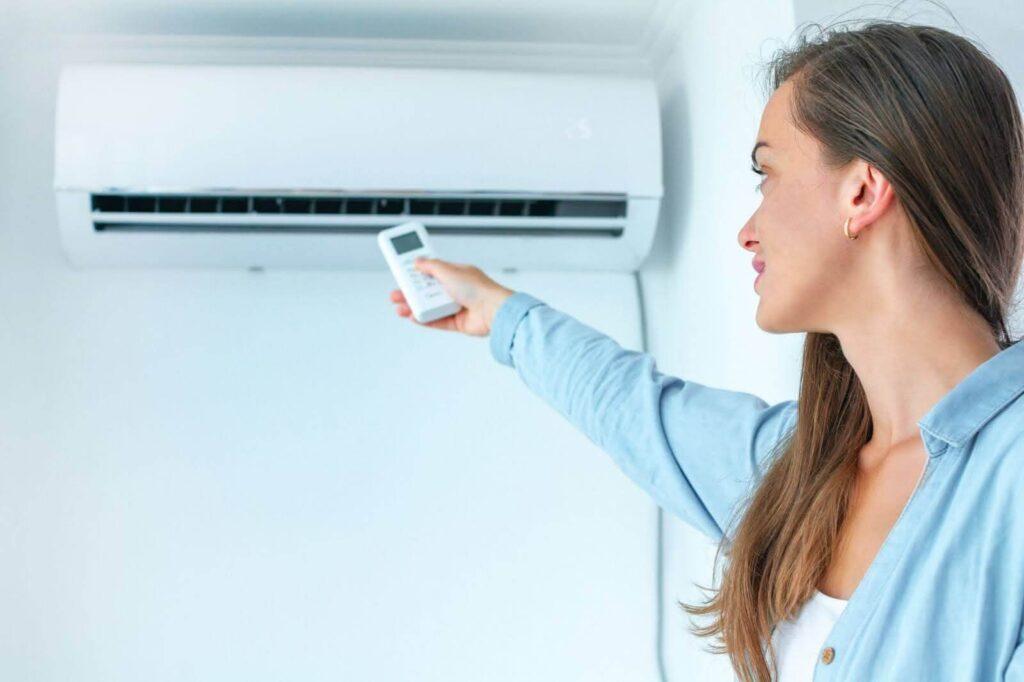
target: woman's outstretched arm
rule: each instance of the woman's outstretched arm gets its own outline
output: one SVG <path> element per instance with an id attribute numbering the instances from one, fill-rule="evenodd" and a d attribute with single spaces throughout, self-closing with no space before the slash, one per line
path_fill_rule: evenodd
<path id="1" fill-rule="evenodd" d="M 733 511 L 758 481 L 767 456 L 796 420 L 796 400 L 770 405 L 754 394 L 711 387 L 658 372 L 652 355 L 622 348 L 615 340 L 524 292 L 516 292 L 502 303 L 493 317 L 490 332 L 490 351 L 497 361 L 513 368 L 522 381 L 606 452 L 628 476 L 650 494 L 659 505 L 717 541 L 725 534 Z"/>

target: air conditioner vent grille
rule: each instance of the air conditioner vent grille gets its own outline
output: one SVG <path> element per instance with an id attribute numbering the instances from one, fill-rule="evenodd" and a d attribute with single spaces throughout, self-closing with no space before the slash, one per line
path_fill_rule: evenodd
<path id="1" fill-rule="evenodd" d="M 359 216 L 487 216 L 531 218 L 598 218 L 625 219 L 627 215 L 627 202 L 625 198 L 563 199 L 517 197 L 513 198 L 482 199 L 475 197 L 369 196 L 309 196 L 254 194 L 250 195 L 95 193 L 90 196 L 93 213 L 211 214 L 260 215 L 273 214 L 329 216 L 334 215 Z"/>

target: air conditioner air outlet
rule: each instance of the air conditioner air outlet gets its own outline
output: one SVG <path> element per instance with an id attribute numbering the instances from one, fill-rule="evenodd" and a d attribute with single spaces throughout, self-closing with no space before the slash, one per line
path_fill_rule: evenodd
<path id="1" fill-rule="evenodd" d="M 230 195 L 114 193 L 91 193 L 91 212 L 103 214 L 144 213 L 149 214 L 218 214 L 361 215 L 410 217 L 415 216 L 488 216 L 554 218 L 606 218 L 627 219 L 628 205 L 625 197 L 605 198 L 555 198 L 535 197 L 489 198 L 446 196 L 442 197 L 406 196 L 297 196 L 293 194 L 234 194 Z"/>

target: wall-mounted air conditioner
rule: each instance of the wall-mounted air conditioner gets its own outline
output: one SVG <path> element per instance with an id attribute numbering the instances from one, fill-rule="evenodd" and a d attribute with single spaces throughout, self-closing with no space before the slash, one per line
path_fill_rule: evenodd
<path id="1" fill-rule="evenodd" d="M 78 266 L 200 267 L 385 268 L 374 237 L 379 230 L 413 218 L 425 223 L 441 258 L 493 268 L 635 270 L 650 250 L 662 194 L 659 110 L 654 82 L 638 78 L 492 71 L 370 68 L 160 65 L 78 65 L 65 68 L 60 77 L 56 131 L 55 187 L 62 241 L 72 262 Z"/>

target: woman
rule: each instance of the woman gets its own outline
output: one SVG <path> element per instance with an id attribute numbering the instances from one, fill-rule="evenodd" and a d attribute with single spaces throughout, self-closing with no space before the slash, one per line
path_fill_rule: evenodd
<path id="1" fill-rule="evenodd" d="M 1024 135 L 1014 93 L 1004 73 L 971 42 L 938 28 L 877 21 L 858 29 L 831 29 L 776 56 L 770 67 L 772 89 L 752 155 L 763 196 L 760 205 L 737 235 L 740 245 L 754 254 L 759 304 L 755 321 L 766 332 L 806 332 L 799 399 L 771 405 L 751 394 L 717 389 L 659 373 L 650 355 L 625 350 L 611 339 L 531 296 L 499 285 L 475 267 L 428 259 L 418 264 L 466 308 L 427 327 L 490 337 L 490 351 L 600 446 L 663 507 L 714 538 L 729 560 L 719 590 L 705 605 L 685 610 L 716 617 L 698 635 L 719 635 L 741 680 L 1024 680 L 1024 345 L 1011 339 L 1007 322 L 1024 252 Z M 410 315 L 398 290 L 390 292 L 400 316 Z"/>

